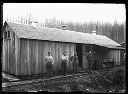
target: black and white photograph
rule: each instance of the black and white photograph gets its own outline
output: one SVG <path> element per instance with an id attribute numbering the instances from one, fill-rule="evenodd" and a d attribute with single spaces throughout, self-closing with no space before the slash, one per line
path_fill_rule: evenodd
<path id="1" fill-rule="evenodd" d="M 2 92 L 70 92 L 93 93 L 126 93 L 126 42 L 126 4 L 108 3 L 3 3 L 1 12 L 2 18 L 1 44 L 2 48 L 1 52 L 2 70 L 1 74 L 2 80 Z"/>

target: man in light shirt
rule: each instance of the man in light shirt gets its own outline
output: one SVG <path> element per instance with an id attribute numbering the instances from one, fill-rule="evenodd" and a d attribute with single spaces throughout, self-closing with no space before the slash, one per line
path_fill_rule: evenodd
<path id="1" fill-rule="evenodd" d="M 61 68 L 63 75 L 66 75 L 67 69 L 68 57 L 66 53 L 67 52 L 64 52 L 61 58 L 62 59 Z"/>
<path id="2" fill-rule="evenodd" d="M 53 74 L 53 68 L 54 60 L 52 56 L 51 57 L 51 52 L 48 52 L 48 57 L 47 55 L 45 59 L 46 65 L 47 76 L 52 76 Z"/>

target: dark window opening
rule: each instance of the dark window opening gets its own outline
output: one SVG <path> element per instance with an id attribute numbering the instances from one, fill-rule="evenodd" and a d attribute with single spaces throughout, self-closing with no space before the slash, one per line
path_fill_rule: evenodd
<path id="1" fill-rule="evenodd" d="M 10 31 L 5 31 L 4 34 L 4 39 L 12 38 L 11 37 Z"/>
<path id="2" fill-rule="evenodd" d="M 78 67 L 79 66 L 81 69 L 82 67 L 82 44 L 76 44 L 76 50 L 79 61 Z"/>
<path id="3" fill-rule="evenodd" d="M 8 38 L 10 38 L 10 31 L 8 31 Z"/>
<path id="4" fill-rule="evenodd" d="M 4 32 L 4 39 L 8 38 L 7 37 L 7 32 Z"/>

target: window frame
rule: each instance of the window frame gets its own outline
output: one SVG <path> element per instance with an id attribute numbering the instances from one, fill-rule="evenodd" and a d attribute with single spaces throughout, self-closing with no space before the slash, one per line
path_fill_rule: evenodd
<path id="1" fill-rule="evenodd" d="M 5 31 L 3 35 L 4 39 L 7 39 L 7 31 Z"/>
<path id="2" fill-rule="evenodd" d="M 11 37 L 11 33 L 9 29 L 7 32 L 8 37 L 7 35 L 7 39 L 10 39 Z"/>
<path id="3" fill-rule="evenodd" d="M 4 40 L 6 40 L 6 39 L 11 39 L 11 31 L 10 30 L 4 32 Z M 5 37 L 5 36 L 7 36 Z M 6 35 L 5 34 L 6 34 Z"/>

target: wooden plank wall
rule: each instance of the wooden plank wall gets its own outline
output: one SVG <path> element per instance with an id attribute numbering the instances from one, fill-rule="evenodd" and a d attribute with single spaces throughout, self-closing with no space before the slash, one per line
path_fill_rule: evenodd
<path id="1" fill-rule="evenodd" d="M 115 65 L 120 65 L 120 51 L 122 50 L 111 50 L 109 56 L 109 58 L 113 58 L 115 63 Z"/>
<path id="2" fill-rule="evenodd" d="M 3 45 L 2 51 L 3 49 L 2 53 L 3 51 L 2 56 L 2 71 L 3 71 L 7 70 L 5 68 L 6 63 L 5 65 L 5 51 L 6 53 L 5 49 L 6 51 L 5 46 L 6 48 L 5 43 L 3 38 L 3 43 L 2 41 Z"/>
<path id="3" fill-rule="evenodd" d="M 99 57 L 103 59 L 108 59 L 113 60 L 114 58 L 115 64 L 116 65 L 120 65 L 120 51 L 122 50 L 113 49 L 109 49 L 105 48 L 105 50 L 102 46 L 102 48 L 97 46 L 93 46 L 93 49 L 96 53 L 95 57 L 96 56 L 97 59 Z"/>
<path id="4" fill-rule="evenodd" d="M 10 29 L 8 25 L 4 28 L 8 28 L 4 30 L 9 30 L 10 32 L 11 38 L 9 39 L 4 39 L 3 42 L 3 71 L 8 72 L 14 74 L 15 72 L 16 67 L 15 64 L 15 38 L 13 33 L 11 29 L 11 27 Z"/>
<path id="5" fill-rule="evenodd" d="M 92 46 L 93 48 L 92 49 L 94 50 L 92 51 L 96 53 L 93 53 L 94 58 L 97 59 L 102 59 L 102 60 L 110 58 L 108 56 L 108 55 L 110 51 L 108 48 L 97 46 L 96 45 Z"/>
<path id="6" fill-rule="evenodd" d="M 125 50 L 120 50 L 120 61 L 121 65 L 124 65 L 125 64 L 124 57 Z"/>
<path id="7" fill-rule="evenodd" d="M 67 52 L 67 54 L 70 58 L 74 53 L 75 49 L 75 44 L 70 43 L 54 42 L 46 41 L 36 40 L 20 39 L 20 53 L 21 51 L 20 57 L 21 61 L 20 62 L 21 66 L 20 71 L 20 75 L 28 75 L 37 74 L 41 74 L 46 72 L 45 62 L 45 58 L 48 54 L 48 51 L 51 51 L 55 62 L 54 65 L 54 71 L 59 71 L 61 68 L 61 54 L 62 56 L 63 52 Z M 70 68 L 72 67 L 69 61 L 68 65 L 68 69 L 72 69 Z"/>
<path id="8" fill-rule="evenodd" d="M 3 71 L 13 74 L 19 75 L 20 73 L 19 69 L 20 71 L 20 56 L 19 55 L 20 51 L 19 47 L 20 48 L 19 44 L 20 42 L 18 38 L 10 27 L 7 25 L 5 28 L 7 27 L 7 30 L 9 30 L 11 35 L 11 38 L 9 39 L 4 39 L 3 42 Z"/>
<path id="9" fill-rule="evenodd" d="M 4 40 L 3 44 L 4 42 L 4 44 L 3 48 L 4 46 L 3 51 L 4 49 L 3 54 L 3 66 L 4 70 L 2 71 L 7 71 L 8 69 L 8 60 L 7 62 L 8 58 L 8 52 L 7 41 Z"/>
<path id="10" fill-rule="evenodd" d="M 17 36 L 13 33 L 13 35 L 15 38 L 14 37 L 15 45 L 15 57 L 14 55 L 15 59 L 15 74 L 18 75 L 19 73 L 19 69 L 20 57 L 19 58 L 20 49 L 18 48 L 20 48 L 19 44 L 19 40 Z"/>

